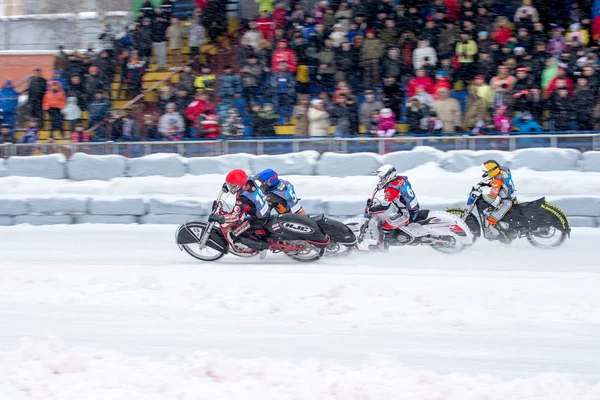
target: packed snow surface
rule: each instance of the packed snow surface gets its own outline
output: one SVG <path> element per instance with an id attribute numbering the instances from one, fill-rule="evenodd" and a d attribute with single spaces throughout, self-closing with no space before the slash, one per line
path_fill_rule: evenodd
<path id="1" fill-rule="evenodd" d="M 447 256 L 426 248 L 400 248 L 378 255 L 360 253 L 348 258 L 325 259 L 313 264 L 299 264 L 283 256 L 244 260 L 229 256 L 214 264 L 204 264 L 179 251 L 173 240 L 175 226 L 129 226 L 79 225 L 34 227 L 19 226 L 0 229 L 0 399 L 119 399 L 369 400 L 409 399 L 451 400 L 600 400 L 600 273 L 595 250 L 600 234 L 597 230 L 575 229 L 570 240 L 557 251 L 543 252 L 521 241 L 508 249 L 484 241 L 460 255 Z"/>

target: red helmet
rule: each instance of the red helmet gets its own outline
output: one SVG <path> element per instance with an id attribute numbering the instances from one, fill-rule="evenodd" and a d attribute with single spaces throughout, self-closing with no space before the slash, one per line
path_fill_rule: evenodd
<path id="1" fill-rule="evenodd" d="M 248 176 L 243 170 L 237 169 L 229 172 L 226 177 L 225 181 L 228 189 L 232 193 L 236 193 L 248 182 Z"/>

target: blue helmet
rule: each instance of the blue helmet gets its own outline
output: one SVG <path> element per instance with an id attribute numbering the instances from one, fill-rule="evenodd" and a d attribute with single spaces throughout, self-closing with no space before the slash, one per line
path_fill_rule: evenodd
<path id="1" fill-rule="evenodd" d="M 264 185 L 268 188 L 274 187 L 275 186 L 279 183 L 279 179 L 277 174 L 274 170 L 270 169 L 266 169 L 256 175 L 256 180 L 260 182 L 263 186 Z"/>

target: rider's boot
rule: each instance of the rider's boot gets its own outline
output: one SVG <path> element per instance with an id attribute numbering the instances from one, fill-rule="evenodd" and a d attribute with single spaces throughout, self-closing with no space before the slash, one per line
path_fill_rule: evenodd
<path id="1" fill-rule="evenodd" d="M 393 231 L 385 230 L 380 228 L 378 244 L 374 245 L 370 245 L 368 246 L 369 250 L 379 251 L 383 252 L 387 252 L 389 249 L 389 243 L 390 239 L 393 234 Z"/>

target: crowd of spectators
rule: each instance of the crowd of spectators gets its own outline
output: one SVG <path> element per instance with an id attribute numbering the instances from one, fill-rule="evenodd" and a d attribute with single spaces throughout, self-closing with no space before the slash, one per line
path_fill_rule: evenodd
<path id="1" fill-rule="evenodd" d="M 216 73 L 199 61 L 200 48 L 205 39 L 213 41 L 224 32 L 224 1 L 210 0 L 195 10 L 190 28 L 185 31 L 172 15 L 172 4 L 168 0 L 157 10 L 147 0 L 140 10 L 138 22 L 116 36 L 108 26 L 101 37 L 103 48 L 98 55 L 91 49 L 85 54 L 60 52 L 52 82 L 45 82 L 38 71 L 29 88 L 29 116 L 38 121 L 45 110 L 52 118 L 52 130 L 61 134 L 64 119 L 69 121 L 73 131 L 79 128 L 80 110 L 88 110 L 91 127 L 110 117 L 119 122 L 111 125 L 111 139 L 132 140 L 142 136 L 150 140 L 244 136 L 275 136 L 275 125 L 294 124 L 297 136 L 356 135 L 360 132 L 373 136 L 387 137 L 395 134 L 398 121 L 406 124 L 410 133 L 490 134 L 520 132 L 600 130 L 599 70 L 600 0 L 288 0 L 257 0 L 260 14 L 254 19 L 242 21 L 236 61 Z M 141 126 L 125 115 L 110 114 L 110 85 L 118 72 L 126 90 L 137 96 L 151 56 L 161 70 L 167 68 L 167 49 L 187 63 L 180 53 L 186 39 L 192 54 L 177 83 L 161 88 L 157 107 L 160 117 L 147 116 Z M 4 91 L 12 87 L 8 81 L 0 94 L 0 102 L 4 103 Z M 106 137 L 102 126 L 95 131 L 96 138 Z M 10 124 L 10 113 L 5 112 L 5 123 Z"/>

